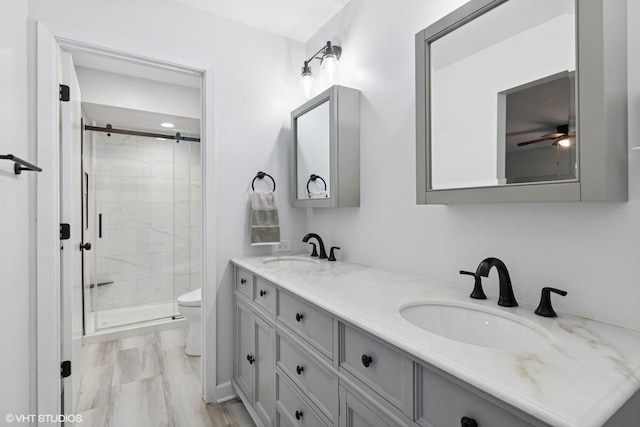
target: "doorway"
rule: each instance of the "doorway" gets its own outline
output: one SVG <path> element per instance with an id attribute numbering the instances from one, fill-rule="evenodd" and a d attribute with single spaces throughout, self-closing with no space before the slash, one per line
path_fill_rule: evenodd
<path id="1" fill-rule="evenodd" d="M 61 276 L 60 225 L 63 221 L 60 205 L 61 196 L 66 191 L 75 191 L 84 198 L 84 189 L 91 189 L 91 181 L 83 187 L 83 182 L 89 181 L 83 173 L 74 174 L 76 182 L 71 188 L 59 178 L 64 167 L 61 162 L 64 158 L 64 144 L 60 133 L 62 114 L 58 97 L 60 53 L 65 50 L 74 52 L 88 52 L 102 57 L 105 61 L 116 60 L 130 63 L 133 69 L 145 64 L 170 73 L 196 75 L 199 80 L 198 90 L 202 90 L 199 101 L 198 109 L 204 118 L 205 98 L 212 103 L 212 93 L 204 94 L 205 81 L 213 88 L 213 71 L 211 66 L 194 61 L 186 66 L 173 65 L 184 58 L 156 52 L 158 60 L 150 59 L 150 53 L 114 42 L 105 42 L 104 38 L 78 34 L 70 30 L 55 28 L 53 32 L 42 23 L 38 23 L 37 112 L 38 146 L 38 158 L 45 171 L 37 182 L 38 204 L 38 233 L 39 249 L 37 255 L 37 340 L 38 383 L 36 401 L 40 413 L 62 413 L 60 397 L 63 393 L 63 387 L 60 382 L 61 351 L 66 336 L 71 335 L 71 330 L 63 319 L 66 309 L 60 304 L 71 291 Z M 200 134 L 204 136 L 200 149 L 201 165 L 205 163 L 206 155 L 204 140 L 206 125 L 204 119 L 200 125 Z M 68 246 L 79 252 L 79 244 L 86 245 L 83 235 L 70 242 Z M 204 186 L 206 180 L 202 171 L 202 185 L 199 191 L 202 207 L 206 204 Z M 80 360 L 73 358 L 72 375 L 77 372 Z M 206 230 L 204 215 L 200 215 L 201 232 Z M 203 283 L 208 269 L 203 268 L 199 282 Z M 208 249 L 213 254 L 215 247 L 215 242 L 211 242 Z M 212 116 L 210 124 L 209 138 L 212 142 Z M 65 405 L 65 412 L 69 413 L 73 405 Z M 208 267 L 209 274 L 214 274 L 215 267 Z M 71 320 L 77 324 L 77 315 Z M 203 289 L 203 302 L 207 292 Z M 202 245 L 201 254 L 207 249 Z M 98 44 L 106 47 L 97 49 Z M 83 315 L 78 318 L 83 323 Z M 60 354 L 60 358 L 51 355 Z"/>

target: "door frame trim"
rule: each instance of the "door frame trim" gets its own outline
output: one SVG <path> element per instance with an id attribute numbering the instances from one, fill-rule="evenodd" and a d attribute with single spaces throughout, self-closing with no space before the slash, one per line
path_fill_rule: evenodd
<path id="1" fill-rule="evenodd" d="M 130 59 L 168 68 L 174 68 L 201 74 L 202 116 L 201 120 L 202 210 L 202 312 L 203 322 L 207 321 L 207 335 L 203 327 L 202 389 L 205 400 L 210 403 L 216 400 L 216 276 L 216 238 L 205 239 L 205 236 L 215 236 L 217 215 L 215 207 L 217 199 L 214 119 L 215 81 L 213 64 L 196 58 L 186 57 L 148 46 L 130 39 L 125 40 L 110 36 L 77 30 L 37 20 L 35 28 L 37 45 L 35 81 L 37 89 L 36 104 L 37 159 L 43 171 L 37 179 L 36 196 L 37 205 L 36 212 L 37 224 L 35 325 L 36 329 L 36 375 L 34 395 L 37 414 L 60 414 L 60 339 L 61 335 L 60 314 L 60 265 L 59 242 L 60 207 L 59 106 L 58 94 L 59 76 L 59 53 L 61 49 L 82 49 L 109 56 Z M 211 296 L 207 290 L 207 283 L 211 284 Z"/>

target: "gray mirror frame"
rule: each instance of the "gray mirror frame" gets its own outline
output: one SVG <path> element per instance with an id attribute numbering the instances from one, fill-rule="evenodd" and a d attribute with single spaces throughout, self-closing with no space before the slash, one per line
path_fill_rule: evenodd
<path id="1" fill-rule="evenodd" d="M 578 140 L 578 177 L 577 181 L 515 184 L 501 186 L 435 190 L 430 189 L 430 126 L 429 49 L 430 43 L 501 4 L 510 0 L 472 0 L 417 34 L 415 39 L 416 77 L 416 182 L 417 204 L 498 203 L 580 201 L 599 201 L 622 202 L 628 200 L 627 59 L 627 7 L 625 1 L 576 0 L 576 42 L 577 116 L 576 121 Z"/>
<path id="2" fill-rule="evenodd" d="M 292 145 L 291 158 L 291 199 L 293 207 L 358 207 L 360 203 L 360 91 L 343 86 L 335 85 L 322 92 L 291 112 Z M 330 194 L 328 198 L 322 199 L 297 199 L 297 118 L 328 100 L 330 113 Z"/>

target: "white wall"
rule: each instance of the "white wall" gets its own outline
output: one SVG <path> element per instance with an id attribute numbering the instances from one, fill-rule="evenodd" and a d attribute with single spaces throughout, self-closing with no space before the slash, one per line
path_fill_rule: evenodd
<path id="1" fill-rule="evenodd" d="M 32 382 L 30 361 L 35 357 L 30 333 L 33 328 L 33 313 L 28 309 L 32 304 L 34 284 L 34 253 L 32 242 L 35 237 L 33 202 L 31 193 L 35 187 L 35 176 L 33 172 L 24 172 L 19 176 L 14 175 L 12 162 L 3 159 L 0 163 L 0 270 L 0 334 L 2 341 L 0 348 L 0 359 L 3 365 L 3 378 L 0 384 L 0 415 L 4 421 L 6 414 L 30 414 L 30 391 Z M 3 0 L 0 3 L 0 91 L 0 125 L 4 135 L 0 143 L 0 154 L 12 154 L 35 163 L 35 149 L 29 142 L 33 135 L 28 129 L 27 41 L 27 3 Z"/>
<path id="2" fill-rule="evenodd" d="M 555 309 L 640 328 L 637 306 L 640 299 L 637 264 L 640 253 L 640 155 L 634 151 L 629 153 L 629 203 L 558 203 L 432 206 L 418 206 L 415 202 L 415 138 L 414 35 L 465 2 L 461 0 L 408 0 L 401 2 L 378 0 L 352 0 L 348 6 L 306 44 L 307 54 L 311 54 L 328 40 L 343 47 L 339 84 L 361 89 L 361 208 L 309 210 L 307 230 L 319 233 L 328 245 L 342 246 L 341 258 L 431 278 L 471 290 L 469 277 L 458 275 L 459 269 L 474 269 L 483 258 L 490 256 L 501 258 L 510 269 L 516 297 L 522 303 L 537 304 L 542 286 L 554 286 L 568 291 L 566 298 L 554 298 Z M 629 0 L 629 146 L 640 145 L 640 2 Z M 493 271 L 484 288 L 489 295 L 497 295 L 497 275 Z"/>
<path id="3" fill-rule="evenodd" d="M 218 321 L 218 384 L 231 379 L 232 359 L 232 272 L 228 260 L 239 255 L 265 253 L 269 248 L 251 248 L 248 233 L 248 199 L 251 182 L 257 171 L 262 170 L 272 175 L 278 184 L 277 197 L 280 210 L 281 236 L 296 245 L 304 231 L 304 212 L 290 208 L 290 198 L 287 189 L 290 170 L 289 137 L 289 115 L 292 104 L 298 103 L 298 95 L 291 83 L 296 82 L 304 47 L 300 44 L 193 9 L 172 0 L 115 0 L 107 6 L 81 0 L 30 0 L 29 5 L 29 18 L 63 26 L 91 34 L 116 39 L 121 43 L 165 51 L 174 56 L 196 59 L 215 66 L 215 105 L 209 105 L 215 116 L 215 146 L 207 146 L 208 158 L 215 159 L 215 164 L 207 164 L 207 176 L 215 175 L 216 188 L 207 188 L 208 198 L 217 192 L 217 210 L 208 214 L 208 222 L 215 218 L 217 223 L 203 239 L 217 241 L 217 259 L 203 261 L 216 265 L 218 275 L 204 284 L 209 297 L 216 294 L 218 311 L 209 305 L 205 309 L 204 323 L 211 325 L 216 314 Z M 211 336 L 217 332 L 209 328 L 206 335 Z M 206 390 L 208 399 L 212 396 L 211 390 Z"/>
<path id="4" fill-rule="evenodd" d="M 187 117 L 200 118 L 201 112 L 200 89 L 119 74 L 82 67 L 77 67 L 77 72 L 82 90 L 82 97 L 83 103 L 89 103 L 112 106 L 136 110 Z"/>

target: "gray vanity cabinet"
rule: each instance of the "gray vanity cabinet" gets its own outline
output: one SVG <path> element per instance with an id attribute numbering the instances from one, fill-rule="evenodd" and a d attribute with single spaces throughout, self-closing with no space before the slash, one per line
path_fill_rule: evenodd
<path id="1" fill-rule="evenodd" d="M 550 427 L 546 423 L 408 354 L 379 337 L 347 323 L 291 292 L 237 267 L 235 296 L 236 330 L 234 387 L 259 427 L 443 427 L 464 425 L 463 418 L 468 418 L 468 424 L 480 427 Z M 634 408 L 640 399 L 639 392 L 633 402 L 608 422 L 606 426 L 633 425 L 637 416 Z"/>

